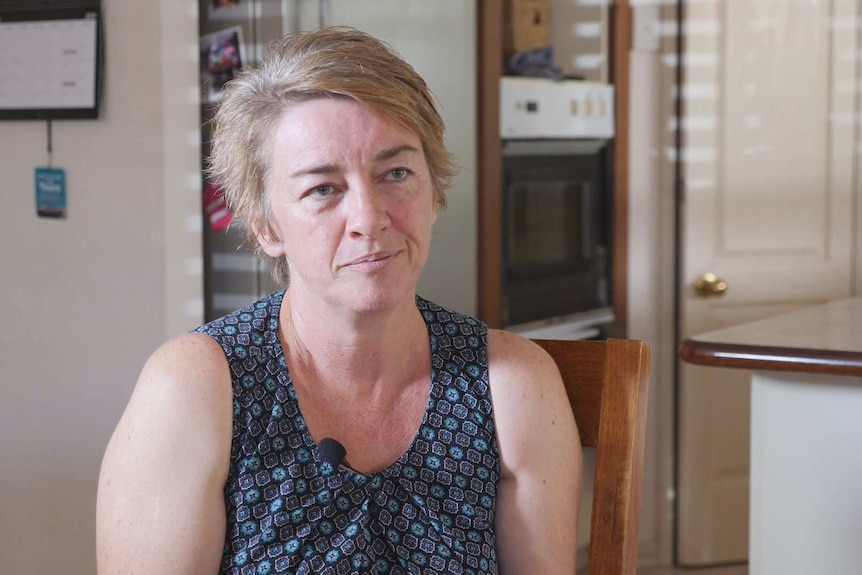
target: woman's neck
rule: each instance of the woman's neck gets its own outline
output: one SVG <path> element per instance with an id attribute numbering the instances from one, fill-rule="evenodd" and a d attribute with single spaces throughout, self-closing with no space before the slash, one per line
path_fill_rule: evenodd
<path id="1" fill-rule="evenodd" d="M 292 296 L 289 289 L 285 294 L 280 313 L 280 335 L 288 364 L 292 373 L 305 376 L 305 381 L 314 381 L 316 387 L 322 385 L 331 389 L 376 395 L 384 391 L 380 386 L 397 393 L 398 383 L 414 380 L 416 368 L 426 365 L 429 349 L 427 330 L 423 319 L 415 304 L 415 296 L 407 297 L 395 308 L 373 313 L 345 313 L 341 310 L 318 306 L 307 305 Z"/>

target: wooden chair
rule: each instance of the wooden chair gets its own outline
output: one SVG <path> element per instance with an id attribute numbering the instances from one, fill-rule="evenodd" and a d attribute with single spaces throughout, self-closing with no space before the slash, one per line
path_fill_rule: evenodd
<path id="1" fill-rule="evenodd" d="M 559 367 L 578 426 L 582 447 L 596 447 L 595 475 L 593 489 L 588 560 L 588 575 L 635 575 L 637 566 L 638 532 L 650 360 L 650 347 L 643 341 L 610 339 L 602 341 L 533 340 L 550 354 Z"/>

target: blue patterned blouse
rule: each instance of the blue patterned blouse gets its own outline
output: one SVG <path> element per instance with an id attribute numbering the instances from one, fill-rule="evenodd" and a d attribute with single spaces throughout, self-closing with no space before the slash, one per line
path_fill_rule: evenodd
<path id="1" fill-rule="evenodd" d="M 499 468 L 487 368 L 487 330 L 484 324 L 417 297 L 416 303 L 427 325 L 432 357 L 431 393 L 424 418 L 412 445 L 394 464 L 378 473 L 366 475 L 336 468 L 323 461 L 301 415 L 278 336 L 278 317 L 283 291 L 196 329 L 218 340 L 226 355 L 232 375 L 234 411 L 230 469 L 225 491 L 227 530 L 221 572 L 225 574 L 262 575 L 270 573 L 323 574 L 387 573 L 434 574 L 497 574 L 494 521 Z"/>

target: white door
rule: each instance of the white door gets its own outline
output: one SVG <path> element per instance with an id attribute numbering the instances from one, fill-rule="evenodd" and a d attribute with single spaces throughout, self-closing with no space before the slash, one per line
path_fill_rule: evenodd
<path id="1" fill-rule="evenodd" d="M 851 295 L 855 100 L 857 92 L 856 4 L 854 0 L 687 0 L 684 5 L 683 146 L 680 156 L 684 186 L 682 213 L 681 337 L 685 337 Z M 684 565 L 745 561 L 748 553 L 749 403 L 748 372 L 680 365 L 677 560 Z M 698 277 L 710 271 L 728 285 L 722 296 L 703 297 L 691 287 Z"/>

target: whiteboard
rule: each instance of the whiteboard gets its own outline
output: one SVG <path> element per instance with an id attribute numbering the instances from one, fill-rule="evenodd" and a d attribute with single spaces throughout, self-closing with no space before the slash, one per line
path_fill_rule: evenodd
<path id="1" fill-rule="evenodd" d="M 93 110 L 94 116 L 97 105 L 97 86 L 98 20 L 94 18 L 0 22 L 0 110 Z M 43 117 L 52 117 L 50 112 Z"/>

